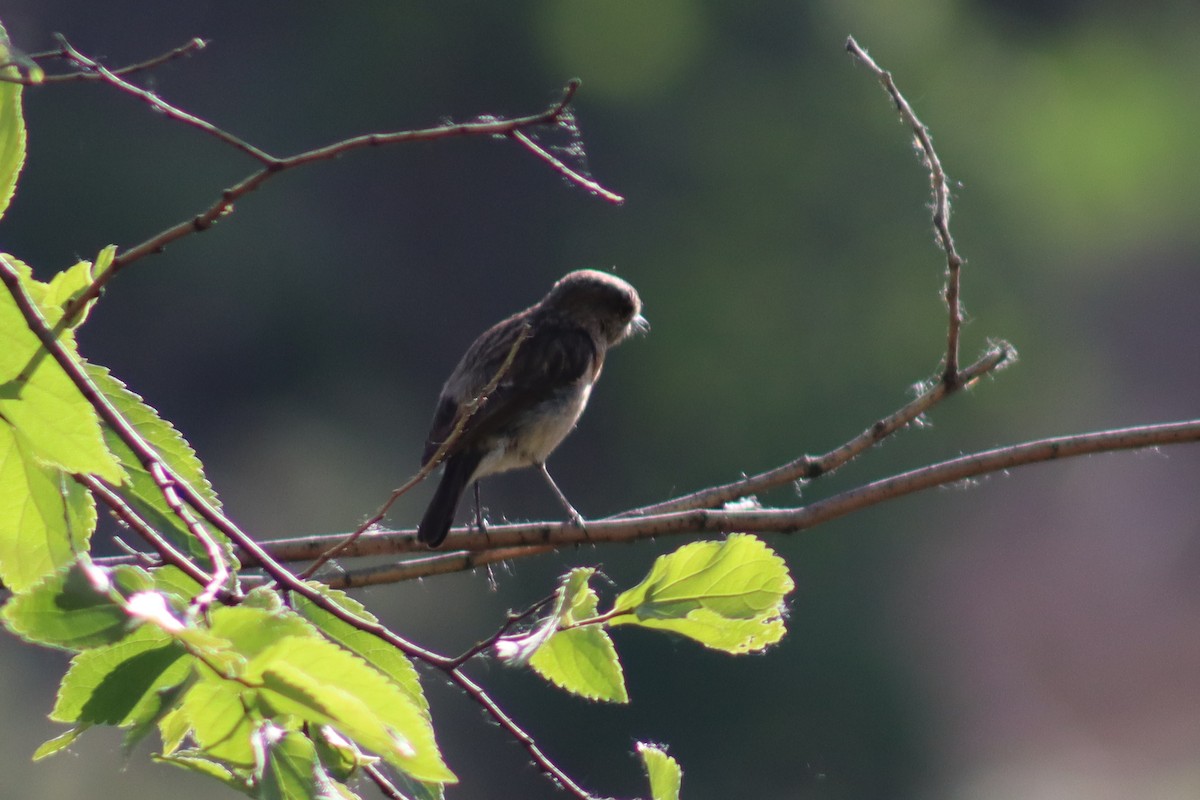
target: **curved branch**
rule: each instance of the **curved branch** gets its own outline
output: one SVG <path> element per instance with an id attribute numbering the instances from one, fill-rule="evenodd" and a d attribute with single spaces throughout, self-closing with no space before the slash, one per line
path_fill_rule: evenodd
<path id="1" fill-rule="evenodd" d="M 917 117 L 911 106 L 898 89 L 890 72 L 880 68 L 851 35 L 846 42 L 846 50 L 875 75 L 891 98 L 903 121 L 912 131 L 923 156 L 924 163 L 929 172 L 933 197 L 933 224 L 939 243 L 947 257 L 947 278 L 944 296 L 948 309 L 947 346 L 942 381 L 953 387 L 962 381 L 959 369 L 959 343 L 963 317 L 960 296 L 961 268 L 964 262 L 957 252 L 949 227 L 950 201 L 947 176 L 933 146 L 929 130 Z"/>

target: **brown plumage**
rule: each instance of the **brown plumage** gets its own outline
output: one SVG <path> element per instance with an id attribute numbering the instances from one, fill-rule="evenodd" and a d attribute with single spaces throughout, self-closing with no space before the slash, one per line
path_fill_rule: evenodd
<path id="1" fill-rule="evenodd" d="M 418 528 L 418 539 L 436 548 L 446 537 L 465 487 L 480 478 L 521 467 L 538 466 L 574 521 L 582 521 L 545 470 L 546 459 L 571 430 L 586 406 L 593 385 L 599 377 L 607 350 L 623 341 L 631 332 L 648 328 L 641 314 L 641 301 L 635 289 L 622 279 L 596 270 L 579 270 L 563 276 L 540 302 L 489 328 L 470 346 L 444 385 L 422 458 L 424 466 L 451 435 L 467 403 L 483 400 L 445 454 L 443 475 Z M 480 396 L 499 373 L 500 381 L 485 399 Z M 525 338 L 512 350 L 525 331 Z"/>

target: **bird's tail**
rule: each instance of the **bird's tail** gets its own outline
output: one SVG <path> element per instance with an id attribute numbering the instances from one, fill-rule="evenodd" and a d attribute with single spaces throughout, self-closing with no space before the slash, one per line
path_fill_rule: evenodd
<path id="1" fill-rule="evenodd" d="M 444 541 L 452 524 L 461 497 L 483 457 L 483 453 L 479 451 L 463 451 L 450 456 L 445 462 L 444 471 L 434 495 L 417 529 L 417 539 L 432 548 L 436 548 Z"/>

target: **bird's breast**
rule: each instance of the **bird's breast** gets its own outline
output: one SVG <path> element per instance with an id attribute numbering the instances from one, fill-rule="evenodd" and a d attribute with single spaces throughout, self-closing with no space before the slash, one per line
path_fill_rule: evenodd
<path id="1" fill-rule="evenodd" d="M 543 463 L 574 427 L 587 404 L 593 384 L 589 381 L 562 389 L 524 413 L 503 431 L 497 434 L 493 444 L 475 472 L 473 479 L 510 470 Z"/>

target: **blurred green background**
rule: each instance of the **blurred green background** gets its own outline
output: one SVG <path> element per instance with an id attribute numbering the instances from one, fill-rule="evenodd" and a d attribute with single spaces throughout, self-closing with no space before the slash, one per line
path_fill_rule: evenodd
<path id="1" fill-rule="evenodd" d="M 349 530 L 414 470 L 440 383 L 468 343 L 487 325 L 535 300 L 566 270 L 588 266 L 614 270 L 640 288 L 654 332 L 617 350 L 580 428 L 551 461 L 557 481 L 585 515 L 600 516 L 832 448 L 908 400 L 912 384 L 935 373 L 944 336 L 941 257 L 928 222 L 928 179 L 878 85 L 842 51 L 850 33 L 891 71 L 932 132 L 956 188 L 954 228 L 965 266 L 965 359 L 999 336 L 1018 346 L 1021 361 L 831 478 L 804 488 L 805 501 L 958 453 L 1045 436 L 1196 416 L 1200 384 L 1200 9 L 1189 3 L 975 2 L 520 0 L 516 2 L 117 2 L 6 0 L 0 13 L 16 46 L 31 52 L 50 47 L 54 30 L 113 66 L 138 61 L 201 35 L 208 50 L 141 78 L 171 101 L 281 155 L 355 134 L 540 110 L 576 75 L 585 82 L 575 105 L 593 176 L 629 200 L 615 209 L 571 186 L 509 141 L 465 140 L 377 149 L 280 176 L 209 232 L 182 241 L 119 276 L 81 334 L 83 353 L 113 370 L 189 436 L 234 518 L 260 538 Z M 599 795 L 644 792 L 634 741 L 666 742 L 683 765 L 685 798 L 1190 798 L 1200 796 L 1200 451 L 1185 447 L 1056 463 L 896 502 L 795 537 L 772 537 L 798 581 L 785 644 L 763 656 L 734 659 L 651 633 L 617 632 L 634 703 L 623 708 L 591 706 L 491 663 L 473 671 L 569 772 Z M 198 212 L 253 167 L 244 157 L 105 87 L 75 84 L 28 91 L 29 157 L 1 242 L 45 277 L 112 242 L 127 247 Z M 35 745 L 60 731 L 45 719 L 65 657 L 3 639 L 0 798 L 217 797 L 220 787 L 137 755 L 123 763 L 113 731 L 90 732 L 67 754 L 31 765 Z M 598 563 L 619 587 L 637 580 L 655 555 L 682 543 L 668 539 L 624 548 L 586 548 L 479 574 L 366 590 L 360 597 L 408 637 L 453 653 L 492 631 L 504 612 L 545 595 L 567 566 Z M 432 678 L 429 689 L 447 758 L 463 779 L 453 798 L 562 798 L 470 703 Z M 557 507 L 534 474 L 490 480 L 484 492 L 493 519 L 557 515 Z M 390 522 L 413 524 L 429 488 L 398 506 Z M 796 503 L 786 490 L 763 501 Z"/>

